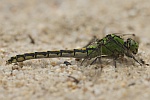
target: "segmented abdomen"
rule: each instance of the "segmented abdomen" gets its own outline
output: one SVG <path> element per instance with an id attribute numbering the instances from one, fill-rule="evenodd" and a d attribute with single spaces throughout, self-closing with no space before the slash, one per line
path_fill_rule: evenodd
<path id="1" fill-rule="evenodd" d="M 41 52 L 27 53 L 19 55 L 17 55 L 13 57 L 12 57 L 5 63 L 9 64 L 13 63 L 22 62 L 26 60 L 32 59 L 45 58 L 49 58 L 64 57 L 70 57 L 79 58 L 83 58 L 87 56 L 93 49 L 94 51 L 94 48 L 82 48 L 80 49 L 66 50 L 52 51 Z"/>

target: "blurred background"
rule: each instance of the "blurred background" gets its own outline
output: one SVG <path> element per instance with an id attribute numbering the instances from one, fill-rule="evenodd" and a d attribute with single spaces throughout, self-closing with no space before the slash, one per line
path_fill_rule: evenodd
<path id="1" fill-rule="evenodd" d="M 150 78 L 149 74 L 150 70 L 144 71 L 138 68 L 138 72 L 143 74 L 138 75 L 135 71 L 132 76 L 132 72 L 128 73 L 133 77 L 128 78 L 124 72 L 125 71 L 131 71 L 130 67 L 124 70 L 116 75 L 111 69 L 110 73 L 103 74 L 105 77 L 102 78 L 101 85 L 89 85 L 93 83 L 87 83 L 83 89 L 79 84 L 75 90 L 72 88 L 68 88 L 67 85 L 59 85 L 63 82 L 60 78 L 56 79 L 56 78 L 51 79 L 51 77 L 56 75 L 54 73 L 48 74 L 51 69 L 51 67 L 45 67 L 53 64 L 42 60 L 38 60 L 31 62 L 27 62 L 22 70 L 15 71 L 13 76 L 11 76 L 12 65 L 6 66 L 5 61 L 9 59 L 9 57 L 26 52 L 45 51 L 49 50 L 70 49 L 83 47 L 85 45 L 95 36 L 99 38 L 103 38 L 106 34 L 115 33 L 121 33 L 126 34 L 133 33 L 137 36 L 140 43 L 139 55 L 148 63 L 150 59 L 148 55 L 150 55 L 149 49 L 150 47 L 150 0 L 123 0 L 125 1 L 117 0 L 0 0 L 0 67 L 0 86 L 0 96 L 1 100 L 8 96 L 7 100 L 13 98 L 20 100 L 24 96 L 27 100 L 31 97 L 35 99 L 39 97 L 43 98 L 47 98 L 51 95 L 51 98 L 64 99 L 94 99 L 114 99 L 126 99 L 133 98 L 137 99 L 139 98 L 147 100 L 149 97 L 150 90 L 148 85 Z M 134 83 L 139 84 L 132 88 L 127 88 L 129 84 Z M 59 84 L 57 88 L 54 88 L 56 83 Z M 62 63 L 58 58 L 56 62 Z M 58 71 L 59 66 L 54 70 Z M 116 78 L 115 81 L 110 79 Z M 79 74 L 75 69 L 75 73 Z M 47 73 L 47 74 L 39 74 L 42 73 Z M 85 93 L 87 95 L 82 95 Z M 53 63 L 55 65 L 57 63 Z M 43 69 L 43 65 L 45 69 Z M 121 78 L 117 78 L 118 76 Z M 75 96 L 75 98 L 71 98 Z"/>
<path id="2" fill-rule="evenodd" d="M 34 38 L 36 42 L 42 41 L 48 43 L 53 43 L 52 39 L 58 42 L 65 41 L 73 42 L 79 39 L 83 40 L 87 40 L 92 37 L 93 34 L 98 36 L 102 38 L 101 34 L 107 34 L 115 32 L 120 33 L 133 33 L 142 38 L 145 37 L 150 38 L 149 32 L 150 30 L 150 23 L 149 25 L 150 17 L 150 10 L 149 12 L 150 7 L 149 5 L 150 1 L 144 0 L 126 0 L 122 2 L 118 0 L 80 0 L 24 0 L 0 0 L 0 29 L 1 41 L 7 43 L 13 43 L 17 41 L 22 41 L 26 42 L 30 40 L 27 38 L 29 34 Z"/>

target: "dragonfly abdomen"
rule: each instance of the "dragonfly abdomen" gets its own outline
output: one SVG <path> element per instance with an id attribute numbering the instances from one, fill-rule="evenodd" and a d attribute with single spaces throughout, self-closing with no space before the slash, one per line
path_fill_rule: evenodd
<path id="1" fill-rule="evenodd" d="M 52 51 L 41 52 L 27 53 L 19 55 L 17 55 L 13 57 L 10 58 L 7 62 L 7 64 L 15 63 L 19 62 L 23 62 L 23 61 L 32 59 L 45 58 L 49 58 L 64 57 L 70 57 L 79 58 L 83 58 L 87 56 L 88 54 L 89 52 L 90 54 L 89 50 L 93 50 L 95 48 L 82 48 L 80 49 L 66 50 Z"/>

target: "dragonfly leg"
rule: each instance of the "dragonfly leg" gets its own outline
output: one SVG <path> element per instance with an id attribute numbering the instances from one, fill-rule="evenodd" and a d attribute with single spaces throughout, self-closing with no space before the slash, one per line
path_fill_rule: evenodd
<path id="1" fill-rule="evenodd" d="M 90 64 L 91 65 L 93 65 L 96 61 L 98 58 L 97 56 Z"/>
<path id="2" fill-rule="evenodd" d="M 140 66 L 142 66 L 142 62 L 141 64 L 132 54 L 132 57 L 136 62 L 140 64 Z"/>
<path id="3" fill-rule="evenodd" d="M 113 62 L 116 69 L 117 68 L 116 59 L 117 58 L 113 58 Z"/>
<path id="4" fill-rule="evenodd" d="M 98 61 L 99 64 L 95 67 L 95 69 L 94 82 L 97 82 L 99 78 L 97 77 L 101 76 L 101 73 L 103 69 L 101 58 L 101 56 L 99 56 L 97 57 L 96 58 L 94 61 L 96 62 L 97 59 Z"/>
<path id="5" fill-rule="evenodd" d="M 115 67 L 115 72 L 117 72 L 117 69 L 116 58 L 113 58 L 113 62 Z"/>

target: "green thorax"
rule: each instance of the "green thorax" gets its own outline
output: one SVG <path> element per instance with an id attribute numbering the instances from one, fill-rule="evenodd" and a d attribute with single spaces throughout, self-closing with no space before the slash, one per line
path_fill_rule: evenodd
<path id="1" fill-rule="evenodd" d="M 92 54 L 93 56 L 104 55 L 111 57 L 111 56 L 116 57 L 114 56 L 118 57 L 119 55 L 123 55 L 125 54 L 124 41 L 122 38 L 114 34 L 110 34 L 108 35 L 102 39 L 97 41 L 94 43 L 88 46 L 88 48 L 95 48 L 95 50 L 94 54 Z M 93 51 L 88 51 L 91 52 Z"/>

